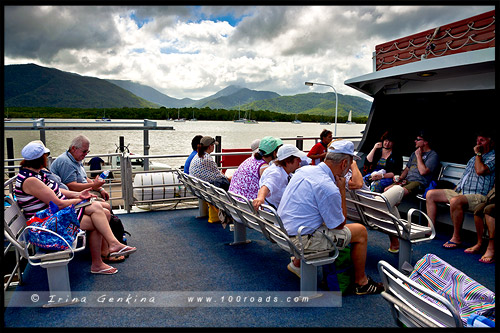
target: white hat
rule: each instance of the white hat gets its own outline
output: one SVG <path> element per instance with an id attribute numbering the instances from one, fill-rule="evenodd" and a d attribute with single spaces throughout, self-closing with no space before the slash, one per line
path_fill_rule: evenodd
<path id="1" fill-rule="evenodd" d="M 51 152 L 50 151 L 50 150 L 46 148 L 42 142 L 36 141 L 35 142 L 31 142 L 26 145 L 22 150 L 21 154 L 25 160 L 34 160 L 40 158 L 43 154 Z"/>
<path id="2" fill-rule="evenodd" d="M 258 151 L 259 149 L 260 139 L 255 139 L 251 144 L 251 149 L 254 153 Z"/>
<path id="3" fill-rule="evenodd" d="M 329 153 L 330 152 L 337 153 L 341 153 L 345 154 L 350 155 L 355 159 L 353 160 L 360 160 L 360 157 L 355 154 L 354 149 L 354 143 L 348 140 L 339 140 L 337 141 L 333 141 L 328 148 Z"/>
<path id="4" fill-rule="evenodd" d="M 291 144 L 283 144 L 278 150 L 277 155 L 277 159 L 281 161 L 291 156 L 295 156 L 299 158 L 303 159 L 308 156 L 304 153 L 305 152 L 300 151 L 297 147 Z"/>

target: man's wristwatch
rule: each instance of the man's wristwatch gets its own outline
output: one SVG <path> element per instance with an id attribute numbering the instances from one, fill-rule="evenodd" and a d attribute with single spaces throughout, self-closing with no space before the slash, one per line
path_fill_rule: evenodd
<path id="1" fill-rule="evenodd" d="M 480 152 L 476 153 L 476 155 L 477 156 L 481 157 L 483 155 L 481 154 L 483 153 Z"/>

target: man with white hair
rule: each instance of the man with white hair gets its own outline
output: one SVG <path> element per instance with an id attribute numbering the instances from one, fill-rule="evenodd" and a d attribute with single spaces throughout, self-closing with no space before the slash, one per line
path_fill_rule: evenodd
<path id="1" fill-rule="evenodd" d="M 58 156 L 55 161 L 50 165 L 50 171 L 59 176 L 64 184 L 72 191 L 80 191 L 89 188 L 100 193 L 105 200 L 109 200 L 109 195 L 102 186 L 106 183 L 104 180 L 98 178 L 92 179 L 88 177 L 83 166 L 83 161 L 89 152 L 90 141 L 85 135 L 79 135 L 73 139 L 67 151 Z"/>
<path id="2" fill-rule="evenodd" d="M 297 235 L 299 227 L 306 226 L 301 235 L 305 253 L 309 253 L 331 249 L 331 245 L 321 233 L 324 233 L 336 242 L 335 246 L 340 250 L 351 244 L 351 256 L 354 268 L 354 292 L 359 295 L 370 294 L 378 294 L 384 290 L 382 284 L 374 281 L 365 274 L 365 268 L 367 248 L 367 230 L 362 224 L 356 223 L 346 224 L 346 213 L 347 209 L 345 195 L 345 177 L 354 159 L 359 159 L 354 152 L 354 146 L 352 142 L 347 140 L 333 142 L 330 146 L 324 160 L 317 166 L 305 166 L 296 171 L 285 190 L 278 211 L 287 232 L 293 242 L 300 247 L 300 243 Z M 289 270 L 298 275 L 300 274 L 300 260 L 295 258 L 288 266 Z"/>

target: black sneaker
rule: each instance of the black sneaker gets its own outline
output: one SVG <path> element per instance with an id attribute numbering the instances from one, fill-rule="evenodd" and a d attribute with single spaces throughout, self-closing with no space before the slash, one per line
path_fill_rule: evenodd
<path id="1" fill-rule="evenodd" d="M 378 283 L 374 281 L 368 276 L 368 282 L 366 285 L 360 286 L 356 284 L 355 283 L 354 289 L 354 293 L 358 295 L 377 294 L 382 293 L 380 292 L 384 291 L 384 287 L 382 283 Z"/>

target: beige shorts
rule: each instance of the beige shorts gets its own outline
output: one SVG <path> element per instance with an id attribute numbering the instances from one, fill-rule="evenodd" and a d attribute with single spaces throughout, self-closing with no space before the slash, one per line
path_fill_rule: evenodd
<path id="1" fill-rule="evenodd" d="M 464 196 L 466 197 L 468 204 L 468 210 L 473 211 L 474 211 L 476 207 L 482 203 L 486 202 L 486 196 L 479 194 L 465 194 Z M 448 201 L 449 202 L 452 198 L 463 194 L 455 192 L 454 190 L 448 189 L 443 189 L 444 192 Z"/>
<path id="2" fill-rule="evenodd" d="M 330 242 L 320 233 L 324 233 L 332 239 L 336 247 L 340 250 L 345 248 L 351 241 L 351 231 L 345 225 L 343 229 L 328 229 L 326 226 L 322 225 L 311 235 L 302 235 L 302 242 L 304 245 L 304 253 L 308 253 L 328 250 L 332 249 Z M 300 248 L 299 237 L 292 237 L 291 240 L 296 246 Z"/>

